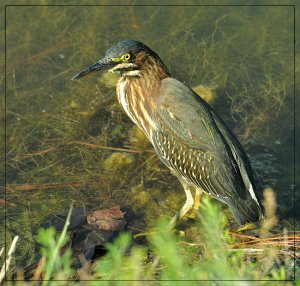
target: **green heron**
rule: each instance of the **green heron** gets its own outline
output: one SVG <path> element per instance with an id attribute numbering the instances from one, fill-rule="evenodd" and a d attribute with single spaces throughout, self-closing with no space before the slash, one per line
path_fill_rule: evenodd
<path id="1" fill-rule="evenodd" d="M 186 202 L 170 222 L 172 228 L 188 211 L 199 207 L 201 197 L 203 192 L 228 205 L 236 220 L 240 224 L 257 221 L 263 214 L 263 209 L 257 191 L 253 177 L 252 169 L 249 160 L 240 143 L 231 131 L 213 109 L 190 88 L 181 82 L 171 77 L 168 69 L 158 55 L 143 43 L 133 40 L 123 40 L 110 48 L 104 58 L 75 75 L 72 79 L 77 79 L 94 71 L 107 70 L 121 75 L 117 85 L 117 95 L 120 103 L 129 117 L 145 134 L 152 144 L 160 159 L 180 181 L 186 193 Z M 191 192 L 195 189 L 194 198 Z"/>

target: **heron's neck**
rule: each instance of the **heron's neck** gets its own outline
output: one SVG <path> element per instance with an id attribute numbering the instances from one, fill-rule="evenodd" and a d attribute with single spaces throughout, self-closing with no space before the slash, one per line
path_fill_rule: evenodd
<path id="1" fill-rule="evenodd" d="M 117 91 L 118 99 L 120 103 L 129 117 L 131 118 L 133 122 L 141 128 L 150 140 L 152 130 L 155 129 L 154 122 L 152 119 L 155 112 L 155 108 L 154 99 L 159 93 L 160 88 L 162 79 L 170 75 L 158 68 L 150 67 L 144 67 L 143 69 L 139 70 L 139 74 L 135 76 L 129 76 L 123 75 L 120 79 L 117 85 Z"/>

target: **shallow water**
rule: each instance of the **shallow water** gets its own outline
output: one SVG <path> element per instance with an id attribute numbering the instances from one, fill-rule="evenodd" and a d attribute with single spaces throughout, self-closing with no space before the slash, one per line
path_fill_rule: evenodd
<path id="1" fill-rule="evenodd" d="M 270 186 L 276 191 L 279 213 L 285 224 L 293 223 L 294 140 L 293 110 L 294 106 L 293 87 L 293 7 L 158 7 L 111 7 L 107 6 L 77 7 L 18 6 L 7 7 L 6 78 L 7 82 L 6 105 L 6 164 L 7 202 L 11 204 L 7 206 L 7 244 L 16 233 L 22 237 L 18 251 L 18 263 L 25 265 L 33 261 L 37 256 L 34 238 L 37 229 L 50 214 L 55 214 L 68 208 L 73 200 L 77 208 L 96 209 L 120 205 L 141 229 L 148 225 L 152 225 L 159 216 L 171 217 L 185 200 L 180 184 L 158 160 L 149 144 L 127 117 L 117 102 L 113 85 L 116 80 L 98 73 L 77 82 L 69 80 L 74 74 L 103 57 L 109 47 L 122 39 L 131 38 L 143 42 L 157 52 L 174 77 L 193 87 L 201 85 L 212 90 L 214 95 L 211 104 L 234 131 L 249 155 L 254 169 L 263 186 Z"/>

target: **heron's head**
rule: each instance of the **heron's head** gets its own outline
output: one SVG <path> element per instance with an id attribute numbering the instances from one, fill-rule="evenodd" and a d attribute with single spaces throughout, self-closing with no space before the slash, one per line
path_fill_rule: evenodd
<path id="1" fill-rule="evenodd" d="M 129 40 L 124 40 L 111 47 L 106 53 L 105 57 L 94 64 L 81 71 L 71 79 L 77 79 L 86 75 L 94 71 L 108 71 L 121 74 L 122 76 L 133 77 L 139 77 L 144 69 L 149 68 L 155 68 L 162 73 L 169 75 L 168 70 L 162 61 L 156 53 L 142 43 L 137 41 L 127 39 Z"/>

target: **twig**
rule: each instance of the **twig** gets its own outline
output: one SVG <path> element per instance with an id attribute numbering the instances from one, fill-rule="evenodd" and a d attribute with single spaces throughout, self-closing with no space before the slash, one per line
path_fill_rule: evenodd
<path id="1" fill-rule="evenodd" d="M 71 43 L 67 42 L 64 42 L 46 49 L 39 52 L 25 59 L 23 59 L 14 63 L 14 66 L 19 65 L 25 65 L 29 63 L 32 64 L 32 62 L 49 55 L 49 54 L 53 53 L 59 49 L 64 49 L 69 47 L 70 45 L 71 47 Z"/>
<path id="2" fill-rule="evenodd" d="M 30 60 L 32 61 L 42 57 L 44 57 L 50 54 L 51 53 L 55 52 L 57 49 L 66 48 L 70 46 L 71 44 L 68 42 L 64 42 L 66 43 L 61 43 L 57 45 L 51 47 L 45 50 L 41 51 L 37 53 L 32 56 L 31 56 Z"/>
<path id="3" fill-rule="evenodd" d="M 36 281 L 40 279 L 43 280 L 43 270 L 46 262 L 46 258 L 43 256 L 39 261 L 36 269 L 35 270 L 33 278 L 34 281 Z"/>
<path id="4" fill-rule="evenodd" d="M 255 248 L 250 248 L 234 249 L 227 248 L 224 250 L 231 252 L 238 252 L 240 251 L 245 252 L 251 254 L 256 254 L 261 253 L 259 254 L 264 254 L 266 250 L 270 250 L 269 249 Z M 276 251 L 281 254 L 283 255 L 284 253 L 285 255 L 287 254 L 293 257 L 295 257 L 293 252 L 291 251 L 286 251 L 277 249 Z M 297 258 L 297 255 L 296 256 Z"/>
<path id="5" fill-rule="evenodd" d="M 91 181 L 86 181 L 88 182 L 71 182 L 53 183 L 37 184 L 33 184 L 13 185 L 9 185 L 6 187 L 6 191 L 24 191 L 40 189 L 50 189 L 63 188 L 72 186 L 73 187 L 79 187 L 84 185 L 84 186 L 88 185 L 92 183 Z"/>
<path id="6" fill-rule="evenodd" d="M 237 247 L 242 245 L 246 245 L 255 243 L 260 244 L 283 244 L 285 241 L 289 243 L 300 242 L 300 236 L 295 236 L 297 237 L 292 236 L 289 236 L 285 237 L 278 237 L 266 238 L 257 240 L 253 241 L 255 240 L 241 242 L 231 245 L 232 248 Z M 297 246 L 296 248 L 298 248 Z"/>
<path id="7" fill-rule="evenodd" d="M 228 233 L 234 236 L 236 236 L 242 238 L 247 238 L 253 240 L 259 240 L 261 239 L 253 236 L 243 235 L 244 234 L 239 234 L 232 232 L 230 232 Z"/>
<path id="8" fill-rule="evenodd" d="M 1 200 L 0 198 L 0 204 L 2 205 L 6 205 L 14 207 L 18 206 L 17 205 L 13 203 L 8 202 L 4 200 Z"/>
<path id="9" fill-rule="evenodd" d="M 0 276 L 0 285 L 2 281 L 6 276 L 6 273 L 8 269 L 12 258 L 12 254 L 13 254 L 16 248 L 16 244 L 18 240 L 18 236 L 15 236 L 11 244 L 11 246 L 8 253 L 8 256 L 1 269 Z"/>
<path id="10" fill-rule="evenodd" d="M 71 141 L 65 145 L 58 147 L 54 147 L 47 149 L 34 152 L 23 155 L 17 155 L 16 158 L 18 160 L 24 158 L 36 156 L 46 154 L 50 152 L 56 152 L 71 145 L 79 145 L 86 146 L 92 148 L 97 148 L 105 150 L 117 151 L 122 152 L 133 153 L 140 154 L 146 152 L 155 152 L 152 150 L 137 150 L 122 148 L 112 147 L 94 144 L 92 143 L 83 142 L 79 141 Z"/>
<path id="11" fill-rule="evenodd" d="M 151 150 L 136 150 L 123 148 L 119 148 L 106 146 L 89 143 L 78 141 L 72 141 L 67 144 L 76 144 L 86 146 L 93 148 L 98 148 L 106 150 L 118 151 L 132 153 L 139 153 L 150 152 L 154 152 Z"/>

